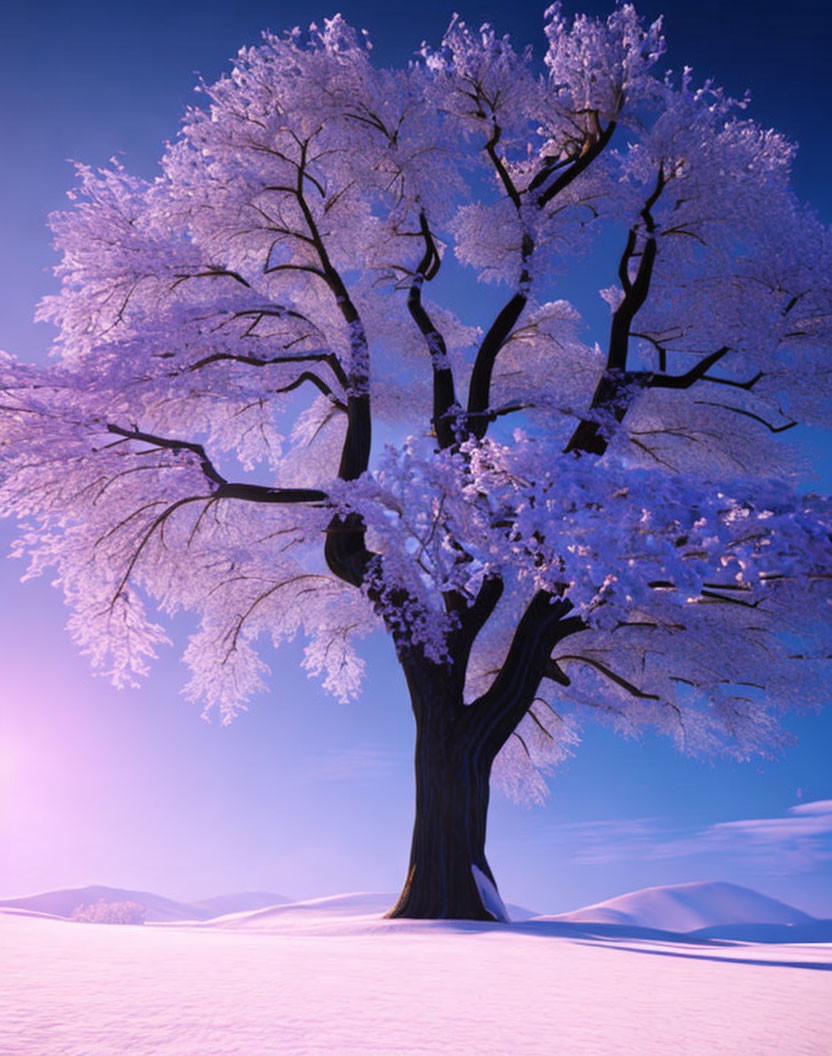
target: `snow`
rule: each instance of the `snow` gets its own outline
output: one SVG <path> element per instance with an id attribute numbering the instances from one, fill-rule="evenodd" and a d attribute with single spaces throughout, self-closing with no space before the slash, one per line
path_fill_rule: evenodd
<path id="1" fill-rule="evenodd" d="M 380 919 L 395 902 L 395 896 L 387 893 L 373 892 L 358 892 L 347 894 L 322 897 L 266 907 L 257 911 L 228 914 L 207 922 L 205 926 L 259 931 L 324 930 L 334 928 L 340 931 L 351 930 L 352 922 L 357 919 L 363 922 Z"/>
<path id="2" fill-rule="evenodd" d="M 193 903 L 197 908 L 206 910 L 210 916 L 216 916 L 260 909 L 275 905 L 293 901 L 284 895 L 267 892 L 242 892 L 230 894 L 213 896 Z"/>
<path id="3" fill-rule="evenodd" d="M 749 1053 L 759 1056 L 813 1056 L 832 1051 L 832 1016 L 829 998 L 832 945 L 765 947 L 628 940 L 598 941 L 558 937 L 546 921 L 511 925 L 388 921 L 370 913 L 368 896 L 293 910 L 250 914 L 245 928 L 203 923 L 123 926 L 85 924 L 0 912 L 0 940 L 6 972 L 0 996 L 0 1051 L 6 1056 L 113 1056 L 227 1056 L 324 1054 L 342 1056 L 440 1056 L 460 1053 L 588 1056 Z"/>
<path id="4" fill-rule="evenodd" d="M 223 895 L 188 903 L 175 900 L 150 892 L 117 888 L 100 885 L 91 885 L 83 887 L 54 890 L 15 898 L 0 899 L 0 909 L 15 909 L 67 918 L 80 906 L 91 906 L 102 900 L 106 902 L 133 902 L 145 907 L 147 921 L 157 922 L 166 921 L 205 920 L 224 914 L 253 910 L 289 901 L 285 896 L 262 892 L 246 892 Z"/>
<path id="5" fill-rule="evenodd" d="M 222 895 L 187 903 L 177 901 L 155 893 L 96 885 L 86 887 L 54 890 L 13 898 L 0 899 L 0 910 L 9 913 L 64 918 L 71 917 L 76 907 L 92 905 L 101 900 L 108 902 L 134 902 L 146 908 L 146 922 L 196 922 L 217 920 L 221 926 L 260 927 L 295 919 L 326 916 L 349 917 L 356 915 L 383 916 L 397 901 L 395 892 L 360 892 L 295 901 L 279 894 L 263 892 L 245 892 Z M 504 920 L 525 921 L 538 916 L 535 911 L 511 903 L 506 907 L 500 900 Z"/>
<path id="6" fill-rule="evenodd" d="M 545 919 L 578 922 L 592 922 L 653 928 L 673 932 L 685 932 L 725 925 L 752 924 L 806 924 L 814 919 L 801 910 L 742 886 L 724 882 L 702 882 L 648 888 Z"/>
<path id="7" fill-rule="evenodd" d="M 832 943 L 832 919 L 813 919 L 807 922 L 791 924 L 761 923 L 728 924 L 711 926 L 690 933 L 692 937 L 710 939 L 725 939 L 743 942 L 764 943 Z"/>
<path id="8" fill-rule="evenodd" d="M 14 898 L 0 900 L 0 908 L 15 908 L 62 917 L 69 917 L 78 906 L 93 905 L 102 899 L 108 902 L 134 902 L 145 907 L 147 921 L 206 919 L 212 915 L 208 910 L 149 892 L 110 887 L 102 885 L 89 885 L 84 887 L 60 889 Z"/>
<path id="9" fill-rule="evenodd" d="M 472 863 L 472 870 L 480 895 L 482 903 L 486 910 L 494 916 L 495 920 L 504 922 L 510 919 L 509 914 L 495 885 L 476 865 Z"/>

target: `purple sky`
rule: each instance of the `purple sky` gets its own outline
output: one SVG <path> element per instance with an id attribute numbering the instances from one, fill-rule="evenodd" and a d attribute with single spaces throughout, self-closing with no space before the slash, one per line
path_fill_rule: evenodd
<path id="1" fill-rule="evenodd" d="M 227 728 L 207 724 L 179 694 L 186 677 L 176 648 L 166 651 L 141 691 L 119 693 L 91 675 L 63 628 L 67 612 L 46 580 L 20 585 L 21 564 L 0 558 L 0 897 L 95 881 L 189 898 L 248 888 L 304 897 L 360 889 L 396 890 L 404 877 L 412 818 L 412 723 L 401 676 L 383 637 L 368 643 L 371 677 L 359 703 L 338 706 L 298 669 L 299 644 L 270 657 L 275 689 Z M 787 720 L 799 740 L 781 759 L 740 764 L 690 760 L 656 737 L 626 742 L 603 729 L 587 726 L 583 745 L 552 781 L 548 806 L 526 810 L 493 796 L 488 854 L 505 899 L 553 913 L 651 884 L 717 879 L 742 883 L 832 917 L 832 711 Z M 164 140 L 172 138 L 198 72 L 213 80 L 239 46 L 255 42 L 261 28 L 279 29 L 309 20 L 309 7 L 296 3 L 144 2 L 40 3 L 34 12 L 6 5 L 0 23 L 7 46 L 0 72 L 0 135 L 6 160 L 0 171 L 0 347 L 32 359 L 44 356 L 51 333 L 30 321 L 37 300 L 54 287 L 46 214 L 63 206 L 72 175 L 67 157 L 99 164 L 118 151 L 129 170 L 151 177 Z M 826 220 L 832 219 L 827 105 L 822 91 L 832 31 L 826 3 L 775 5 L 677 1 L 639 6 L 647 17 L 666 12 L 670 65 L 692 64 L 700 77 L 712 75 L 736 95 L 751 87 L 753 116 L 801 142 L 794 182 Z M 456 3 L 420 4 L 418 24 L 403 26 L 389 5 L 364 1 L 340 5 L 348 19 L 371 30 L 380 63 L 402 62 L 423 38 L 437 42 Z M 471 24 L 489 17 L 521 43 L 542 43 L 539 6 L 501 2 L 464 8 Z M 0 553 L 6 553 L 15 528 L 0 523 Z M 184 617 L 173 628 L 179 646 L 190 628 Z M 829 465 L 827 437 L 812 440 Z M 832 489 L 832 472 L 823 472 L 823 488 Z"/>

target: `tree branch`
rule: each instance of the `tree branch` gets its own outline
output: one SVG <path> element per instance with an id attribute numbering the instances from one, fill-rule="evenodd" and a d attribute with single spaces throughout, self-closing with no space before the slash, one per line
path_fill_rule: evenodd
<path id="1" fill-rule="evenodd" d="M 142 441 L 158 448 L 168 449 L 177 453 L 183 450 L 189 451 L 197 456 L 203 473 L 212 484 L 219 485 L 228 483 L 216 469 L 201 444 L 178 439 L 162 437 L 141 431 L 137 428 L 131 429 L 126 429 L 112 423 L 107 423 L 106 428 L 108 432 L 129 439 Z"/>
<path id="2" fill-rule="evenodd" d="M 192 279 L 205 277 L 212 278 L 218 278 L 225 277 L 230 278 L 247 288 L 251 288 L 250 283 L 237 272 L 232 270 L 219 267 L 210 267 L 208 270 L 199 272 L 179 274 L 172 285 L 172 289 L 184 282 Z"/>
<path id="3" fill-rule="evenodd" d="M 558 664 L 567 661 L 584 663 L 598 671 L 615 684 L 622 688 L 633 697 L 638 699 L 659 700 L 659 695 L 645 692 L 618 674 L 601 662 L 591 658 L 575 654 L 565 654 L 557 657 Z"/>
<path id="4" fill-rule="evenodd" d="M 410 288 L 407 302 L 408 310 L 426 341 L 431 360 L 433 376 L 433 425 L 440 449 L 446 449 L 457 441 L 454 417 L 451 413 L 456 404 L 455 386 L 444 339 L 439 332 L 422 304 L 421 295 L 423 282 L 432 280 L 438 272 L 441 262 L 424 210 L 420 214 L 420 231 L 425 243 L 425 253 L 417 266 L 416 273 Z"/>
<path id="5" fill-rule="evenodd" d="M 126 429 L 110 422 L 106 426 L 107 431 L 129 440 L 138 440 L 157 448 L 170 450 L 174 452 L 189 451 L 197 456 L 203 474 L 213 487 L 209 495 L 195 498 L 217 499 L 230 498 L 260 503 L 286 503 L 291 504 L 307 502 L 322 503 L 328 502 L 328 494 L 318 489 L 271 488 L 263 485 L 228 482 L 216 469 L 201 444 L 179 439 L 162 437 L 135 429 Z"/>
<path id="6" fill-rule="evenodd" d="M 533 702 L 542 678 L 551 676 L 551 653 L 558 642 L 585 629 L 586 625 L 581 617 L 567 615 L 573 609 L 570 601 L 539 590 L 531 600 L 519 622 L 504 662 L 491 687 L 471 706 L 479 740 L 490 754 L 496 754 L 514 730 Z"/>
<path id="7" fill-rule="evenodd" d="M 640 256 L 638 268 L 634 279 L 629 279 L 629 264 L 634 257 L 637 240 L 635 227 L 631 228 L 619 265 L 619 276 L 625 276 L 624 297 L 612 317 L 606 369 L 598 383 L 590 405 L 590 410 L 607 412 L 619 423 L 623 421 L 629 402 L 625 397 L 627 387 L 634 378 L 626 373 L 630 332 L 633 319 L 645 302 L 648 295 L 656 254 L 655 224 L 651 211 L 668 181 L 660 168 L 654 189 L 647 199 L 640 213 L 647 234 Z M 565 448 L 566 452 L 573 451 L 603 455 L 609 443 L 602 431 L 600 420 L 596 417 L 581 420 Z"/>
<path id="8" fill-rule="evenodd" d="M 564 686 L 568 686 L 572 683 L 569 678 L 561 669 L 556 661 L 550 658 L 545 665 L 543 677 Z"/>
<path id="9" fill-rule="evenodd" d="M 589 145 L 554 182 L 537 196 L 537 203 L 539 207 L 543 207 L 568 186 L 600 155 L 610 140 L 615 130 L 617 121 L 610 121 L 605 129 L 592 140 Z M 541 170 L 529 185 L 529 190 L 537 190 L 554 170 L 556 166 L 550 166 Z"/>
<path id="10" fill-rule="evenodd" d="M 639 380 L 645 387 L 652 388 L 685 389 L 690 387 L 698 380 L 703 379 L 708 369 L 720 360 L 730 350 L 729 346 L 722 346 L 721 348 L 703 358 L 684 374 L 678 375 L 657 374 L 648 372 L 636 373 L 630 376 L 635 380 Z M 745 384 L 736 383 L 738 387 L 746 387 Z M 710 378 L 711 381 L 719 381 L 720 379 Z M 754 384 L 753 380 L 748 387 Z"/>
<path id="11" fill-rule="evenodd" d="M 759 372 L 747 381 L 741 382 L 729 379 L 704 375 L 701 380 L 730 387 L 751 391 L 758 381 L 760 381 L 765 375 L 763 371 L 757 371 Z"/>
<path id="12" fill-rule="evenodd" d="M 320 489 L 302 488 L 270 488 L 265 486 L 245 483 L 229 482 L 220 486 L 211 497 L 217 499 L 237 499 L 252 502 L 268 504 L 295 504 L 304 503 L 329 504 L 329 498 L 328 494 Z"/>
<path id="13" fill-rule="evenodd" d="M 527 265 L 534 248 L 533 238 L 524 225 L 521 247 L 521 268 L 517 292 L 502 309 L 487 332 L 478 350 L 469 384 L 466 424 L 468 431 L 479 440 L 486 435 L 490 419 L 485 413 L 489 407 L 491 379 L 497 356 L 510 335 L 528 300 L 530 277 Z M 500 179 L 522 222 L 522 205 L 521 196 L 496 149 L 502 130 L 496 121 L 492 119 L 492 131 L 485 149 Z"/>
<path id="14" fill-rule="evenodd" d="M 345 412 L 347 408 L 346 404 L 335 396 L 332 390 L 324 381 L 311 371 L 304 371 L 293 381 L 285 386 L 272 390 L 276 394 L 283 394 L 294 390 L 306 382 L 313 384 L 318 390 L 330 400 L 335 407 Z"/>
<path id="15" fill-rule="evenodd" d="M 466 419 L 466 424 L 469 432 L 478 439 L 482 439 L 486 434 L 489 422 L 488 411 L 490 404 L 490 392 L 492 373 L 497 356 L 504 345 L 527 303 L 528 295 L 523 287 L 528 283 L 528 273 L 524 269 L 521 275 L 521 288 L 502 309 L 482 341 L 476 357 L 469 385 L 469 394 Z"/>
<path id="16" fill-rule="evenodd" d="M 175 501 L 156 517 L 143 535 L 136 549 L 132 555 L 124 572 L 114 592 L 109 606 L 111 610 L 117 600 L 122 593 L 142 552 L 152 537 L 157 528 L 162 528 L 167 520 L 176 510 L 185 505 L 198 501 L 211 502 L 211 496 L 188 496 Z"/>
<path id="17" fill-rule="evenodd" d="M 371 447 L 371 423 L 369 381 L 369 349 L 362 320 L 337 269 L 333 265 L 314 216 L 305 196 L 304 180 L 308 178 L 320 189 L 320 185 L 307 172 L 309 139 L 297 139 L 300 155 L 295 186 L 289 190 L 297 202 L 309 232 L 309 237 L 320 264 L 320 268 L 309 265 L 280 265 L 271 270 L 292 269 L 310 271 L 322 277 L 335 297 L 335 301 L 347 327 L 351 354 L 347 378 L 347 427 L 338 470 L 339 478 L 346 481 L 355 480 L 367 470 Z M 365 546 L 366 525 L 358 513 L 334 516 L 327 530 L 324 548 L 325 559 L 329 568 L 338 578 L 357 587 L 362 586 L 374 555 Z"/>
<path id="18" fill-rule="evenodd" d="M 517 291 L 496 317 L 479 348 L 470 380 L 467 413 L 473 420 L 466 419 L 467 430 L 478 439 L 484 438 L 491 420 L 484 412 L 489 408 L 491 380 L 496 359 L 527 303 L 531 277 L 527 266 L 534 249 L 534 241 L 528 230 L 524 230 L 521 246 L 521 269 Z M 541 209 L 577 178 L 600 154 L 608 143 L 616 127 L 616 121 L 610 121 L 606 129 L 587 134 L 583 150 L 550 186 L 535 194 L 534 200 Z M 530 182 L 524 192 L 518 191 L 496 149 L 501 133 L 500 127 L 494 121 L 491 135 L 485 148 L 517 213 L 521 216 L 521 193 L 538 192 L 547 179 L 560 165 L 543 163 L 541 170 Z"/>
<path id="19" fill-rule="evenodd" d="M 185 368 L 188 372 L 200 369 L 215 362 L 224 361 L 232 361 L 260 367 L 293 363 L 320 362 L 328 365 L 343 388 L 346 389 L 348 382 L 347 376 L 335 353 L 311 353 L 299 355 L 276 356 L 265 359 L 253 356 L 228 353 L 214 353 Z"/>
<path id="20" fill-rule="evenodd" d="M 763 425 L 771 432 L 775 434 L 786 431 L 800 424 L 795 420 L 790 420 L 786 424 L 779 426 L 774 426 L 763 417 L 753 412 L 727 404 L 711 401 L 694 401 L 699 405 L 716 407 L 724 409 L 751 419 Z"/>
<path id="21" fill-rule="evenodd" d="M 519 213 L 521 206 L 521 197 L 496 148 L 503 131 L 497 122 L 493 120 L 492 127 L 492 133 L 484 148 L 492 162 L 508 196 L 514 205 Z"/>

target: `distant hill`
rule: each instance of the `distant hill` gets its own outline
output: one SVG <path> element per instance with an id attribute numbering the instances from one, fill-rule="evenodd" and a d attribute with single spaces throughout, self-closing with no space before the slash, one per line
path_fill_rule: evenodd
<path id="1" fill-rule="evenodd" d="M 0 899 L 0 908 L 16 909 L 68 918 L 80 906 L 91 906 L 102 900 L 109 902 L 134 902 L 145 907 L 147 922 L 205 921 L 226 914 L 258 910 L 290 901 L 283 895 L 261 892 L 247 892 L 217 896 L 191 903 L 174 900 L 149 892 L 115 888 L 101 885 L 90 885 L 85 887 L 55 890 L 11 899 Z"/>
<path id="2" fill-rule="evenodd" d="M 832 919 L 813 919 L 808 922 L 791 924 L 755 923 L 718 925 L 697 930 L 691 933 L 691 937 L 702 939 L 711 939 L 755 943 L 780 943 L 793 944 L 816 943 L 832 943 Z"/>
<path id="3" fill-rule="evenodd" d="M 718 940 L 769 943 L 832 942 L 832 920 L 817 920 L 799 909 L 748 888 L 725 882 L 704 882 L 646 888 L 557 916 L 537 916 L 520 906 L 508 905 L 511 920 L 554 929 L 552 933 L 575 934 L 589 930 L 592 934 L 658 936 L 665 932 L 698 940 Z M 147 922 L 215 922 L 222 927 L 272 930 L 319 922 L 383 916 L 396 901 L 394 893 L 360 892 L 292 902 L 284 895 L 267 892 L 244 892 L 217 896 L 186 903 L 148 892 L 93 885 L 0 900 L 0 910 L 26 914 L 40 914 L 68 918 L 80 906 L 92 906 L 99 902 L 135 902 L 145 907 Z"/>
<path id="4" fill-rule="evenodd" d="M 742 886 L 724 882 L 702 882 L 648 888 L 545 919 L 580 923 L 587 922 L 651 928 L 678 933 L 697 932 L 701 937 L 703 929 L 742 925 L 807 925 L 814 922 L 814 918 L 795 907 Z"/>
<path id="5" fill-rule="evenodd" d="M 290 898 L 279 894 L 263 892 L 243 892 L 234 894 L 220 895 L 200 900 L 192 904 L 197 908 L 206 910 L 211 918 L 227 914 L 258 910 L 291 902 Z"/>
<path id="6" fill-rule="evenodd" d="M 146 908 L 146 920 L 151 922 L 186 920 L 205 920 L 214 915 L 207 909 L 169 899 L 154 893 L 115 888 L 101 885 L 91 885 L 85 887 L 55 890 L 17 898 L 0 900 L 0 909 L 4 907 L 22 909 L 69 918 L 77 907 L 93 905 L 99 901 L 116 902 L 132 901 Z"/>
<path id="7" fill-rule="evenodd" d="M 339 918 L 373 915 L 382 916 L 395 902 L 395 894 L 372 892 L 357 892 L 323 897 L 269 906 L 258 910 L 230 915 L 216 921 L 217 926 L 241 927 L 257 929 L 269 924 L 301 919 L 306 917 L 319 919 L 328 917 Z"/>
<path id="8" fill-rule="evenodd" d="M 280 904 L 273 900 L 261 908 L 254 908 L 251 912 L 241 911 L 229 911 L 228 919 L 217 920 L 217 925 L 255 929 L 273 924 L 282 925 L 293 920 L 299 921 L 305 918 L 350 918 L 360 916 L 383 916 L 396 903 L 397 893 L 363 892 L 354 892 L 293 902 L 284 899 Z M 507 907 L 512 921 L 526 921 L 534 918 L 536 913 L 523 907 L 508 903 Z"/>

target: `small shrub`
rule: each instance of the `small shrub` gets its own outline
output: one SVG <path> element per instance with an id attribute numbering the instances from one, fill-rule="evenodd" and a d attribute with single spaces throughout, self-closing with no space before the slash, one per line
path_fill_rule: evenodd
<path id="1" fill-rule="evenodd" d="M 74 909 L 70 918 L 77 921 L 95 923 L 122 924 L 144 924 L 147 911 L 145 906 L 132 901 L 110 901 L 102 898 L 93 904 L 82 904 Z"/>

